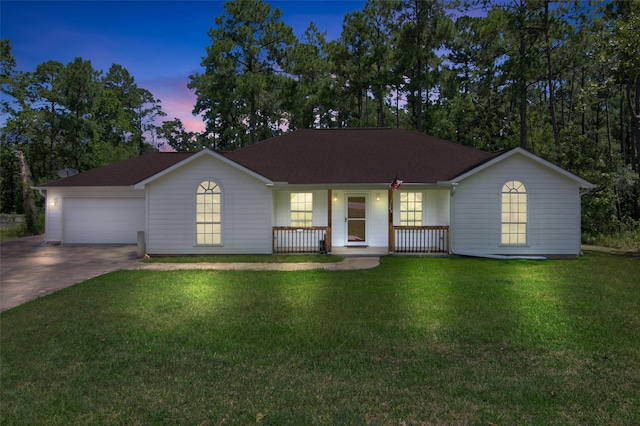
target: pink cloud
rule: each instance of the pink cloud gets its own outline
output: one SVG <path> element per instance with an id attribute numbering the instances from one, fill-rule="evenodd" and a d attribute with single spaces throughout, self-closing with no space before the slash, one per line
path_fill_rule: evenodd
<path id="1" fill-rule="evenodd" d="M 196 96 L 191 90 L 186 87 L 189 82 L 189 77 L 165 77 L 151 80 L 140 81 L 138 85 L 150 91 L 156 99 L 161 100 L 162 110 L 168 115 L 161 120 L 164 121 L 172 120 L 178 117 L 187 131 L 196 132 L 201 132 L 205 130 L 205 125 L 200 116 L 195 116 L 191 113 L 196 102 Z"/>

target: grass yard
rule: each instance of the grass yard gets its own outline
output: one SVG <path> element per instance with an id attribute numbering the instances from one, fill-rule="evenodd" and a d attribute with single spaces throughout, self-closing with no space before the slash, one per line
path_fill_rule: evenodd
<path id="1" fill-rule="evenodd" d="M 245 271 L 120 271 L 101 276 L 0 314 L 1 325 L 0 346 L 1 363 L 0 424 L 117 424 L 410 425 L 433 424 L 512 425 L 516 424 L 599 425 L 640 424 L 640 263 L 639 259 L 593 252 L 575 261 L 505 261 L 453 258 L 385 257 L 377 269 L 358 271 L 249 272 Z"/>

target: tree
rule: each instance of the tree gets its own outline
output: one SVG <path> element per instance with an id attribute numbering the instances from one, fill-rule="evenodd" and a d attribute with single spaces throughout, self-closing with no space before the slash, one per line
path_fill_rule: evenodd
<path id="1" fill-rule="evenodd" d="M 311 128 L 315 126 L 331 126 L 333 112 L 336 107 L 334 87 L 334 78 L 331 71 L 333 63 L 329 56 L 325 33 L 321 32 L 312 21 L 304 33 L 301 41 L 297 41 L 291 49 L 287 52 L 285 69 L 287 76 L 282 78 L 282 84 L 285 89 L 282 93 L 283 99 L 283 107 L 287 114 L 289 123 L 289 129 L 306 128 Z"/>
<path id="2" fill-rule="evenodd" d="M 343 21 L 343 29 L 339 40 L 333 43 L 331 47 L 331 54 L 333 58 L 334 70 L 340 89 L 340 107 L 341 125 L 352 125 L 360 127 L 367 126 L 367 118 L 364 109 L 365 98 L 367 97 L 369 85 L 369 73 L 364 59 L 369 53 L 367 36 L 369 29 L 363 12 L 356 11 L 346 14 Z"/>
<path id="3" fill-rule="evenodd" d="M 3 43 L 3 59 L 2 92 L 7 95 L 7 102 L 2 105 L 2 111 L 8 115 L 1 132 L 3 167 L 0 182 L 0 192 L 2 196 L 2 211 L 7 212 L 25 210 L 16 198 L 19 172 L 18 163 L 5 153 L 22 152 L 24 164 L 28 164 L 33 181 L 37 184 L 57 178 L 56 171 L 61 168 L 68 167 L 84 170 L 105 165 L 153 149 L 146 141 L 155 127 L 154 120 L 163 114 L 158 101 L 154 99 L 150 92 L 135 85 L 133 79 L 123 67 L 114 64 L 106 78 L 101 78 L 102 72 L 93 69 L 90 62 L 78 57 L 66 65 L 51 60 L 38 65 L 33 72 L 18 72 L 13 69 L 8 43 Z"/>
<path id="4" fill-rule="evenodd" d="M 279 121 L 279 112 L 269 111 L 269 106 L 261 102 L 264 94 L 279 90 L 275 76 L 282 71 L 285 50 L 293 44 L 294 37 L 291 28 L 283 23 L 279 9 L 274 9 L 260 0 L 236 0 L 224 3 L 225 14 L 215 18 L 216 27 L 209 30 L 211 45 L 206 48 L 207 55 L 201 63 L 205 68 L 205 73 L 190 76 L 189 88 L 193 89 L 198 97 L 193 114 L 203 113 L 208 132 L 215 134 L 227 144 L 242 145 L 244 141 L 242 130 L 246 123 L 251 144 L 258 141 L 259 127 Z"/>
<path id="5" fill-rule="evenodd" d="M 404 89 L 414 125 L 418 132 L 428 132 L 429 128 L 424 123 L 425 114 L 432 95 L 431 90 L 435 87 L 441 62 L 437 52 L 444 44 L 451 31 L 451 20 L 446 16 L 443 2 L 439 0 L 396 0 L 394 5 L 396 33 L 393 48 L 395 55 L 393 60 L 396 65 L 395 73 L 398 79 L 405 82 Z"/>
<path id="6" fill-rule="evenodd" d="M 11 52 L 11 45 L 9 39 L 0 39 L 0 93 L 4 93 L 12 97 L 14 96 L 14 92 L 12 90 L 12 82 L 16 74 L 16 62 Z M 0 111 L 5 112 L 11 111 L 10 105 L 7 99 L 3 97 L 0 100 Z"/>
<path id="7" fill-rule="evenodd" d="M 539 1 L 516 0 L 500 9 L 504 17 L 502 21 L 503 29 L 502 36 L 505 41 L 505 52 L 507 56 L 502 68 L 505 72 L 505 77 L 508 79 L 518 106 L 520 142 L 520 147 L 524 149 L 529 148 L 527 133 L 528 120 L 527 111 L 529 104 L 529 88 L 538 81 L 538 77 L 542 75 L 538 44 L 541 32 Z"/>
<path id="8" fill-rule="evenodd" d="M 30 172 L 22 151 L 16 149 L 16 155 L 19 161 L 22 187 L 23 201 L 23 209 L 25 217 L 25 223 L 28 234 L 35 234 L 36 232 L 35 222 L 36 216 L 36 207 L 32 197 L 32 192 L 31 188 L 33 184 Z"/>
<path id="9" fill-rule="evenodd" d="M 615 21 L 611 36 L 607 38 L 608 42 L 607 49 L 608 56 L 615 60 L 611 63 L 616 78 L 619 83 L 625 85 L 626 105 L 630 119 L 632 146 L 636 147 L 632 151 L 634 169 L 640 174 L 640 125 L 640 51 L 637 40 L 640 33 L 640 0 L 635 0 L 628 3 L 629 9 Z"/>
<path id="10" fill-rule="evenodd" d="M 91 119 L 96 101 L 102 88 L 99 83 L 100 72 L 93 69 L 90 61 L 78 57 L 64 67 L 61 77 L 61 102 L 68 113 L 63 117 L 65 130 L 64 135 L 64 147 L 66 156 L 72 160 L 72 167 L 79 169 L 89 142 L 92 138 L 95 130 L 94 123 Z"/>
<path id="11" fill-rule="evenodd" d="M 364 9 L 364 19 L 369 31 L 367 35 L 368 41 L 368 53 L 365 57 L 365 72 L 368 76 L 369 82 L 369 89 L 376 102 L 376 125 L 383 128 L 386 122 L 385 117 L 387 108 L 385 102 L 392 86 L 399 86 L 400 80 L 393 76 L 392 61 L 391 39 L 392 25 L 392 3 L 380 0 L 368 0 Z"/>
<path id="12" fill-rule="evenodd" d="M 175 117 L 173 120 L 163 122 L 159 132 L 160 137 L 166 141 L 169 145 L 177 151 L 186 152 L 194 152 L 202 149 L 203 145 L 198 143 L 195 133 L 187 131 L 184 127 L 182 121 Z"/>

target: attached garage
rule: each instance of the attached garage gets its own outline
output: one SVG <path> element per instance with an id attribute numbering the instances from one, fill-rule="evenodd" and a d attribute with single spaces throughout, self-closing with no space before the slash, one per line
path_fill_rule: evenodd
<path id="1" fill-rule="evenodd" d="M 78 198 L 68 197 L 63 200 L 63 243 L 90 244 L 94 243 L 107 244 L 135 244 L 137 240 L 137 232 L 146 230 L 146 211 L 144 198 L 118 197 L 108 197 Z"/>

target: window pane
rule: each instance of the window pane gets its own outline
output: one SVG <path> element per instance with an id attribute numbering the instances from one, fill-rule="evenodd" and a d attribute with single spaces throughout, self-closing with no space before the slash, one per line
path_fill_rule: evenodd
<path id="1" fill-rule="evenodd" d="M 501 243 L 506 244 L 521 245 L 526 244 L 527 234 L 527 200 L 526 187 L 520 181 L 509 181 L 503 187 L 501 197 L 501 220 L 502 224 L 501 233 Z"/>
<path id="2" fill-rule="evenodd" d="M 348 202 L 348 218 L 365 218 L 365 197 L 349 197 Z"/>
<path id="3" fill-rule="evenodd" d="M 313 193 L 292 193 L 290 196 L 290 226 L 301 227 L 308 227 L 312 226 L 313 197 Z"/>
<path id="4" fill-rule="evenodd" d="M 348 241 L 353 242 L 359 242 L 366 241 L 365 228 L 365 221 L 358 220 L 348 221 Z"/>
<path id="5" fill-rule="evenodd" d="M 221 244 L 221 193 L 220 189 L 215 182 L 209 181 L 205 181 L 200 184 L 196 191 L 196 244 Z"/>
<path id="6" fill-rule="evenodd" d="M 423 196 L 422 192 L 402 192 L 400 195 L 402 200 L 407 200 L 400 203 L 400 226 L 422 226 L 422 213 L 423 207 L 422 202 Z"/>

